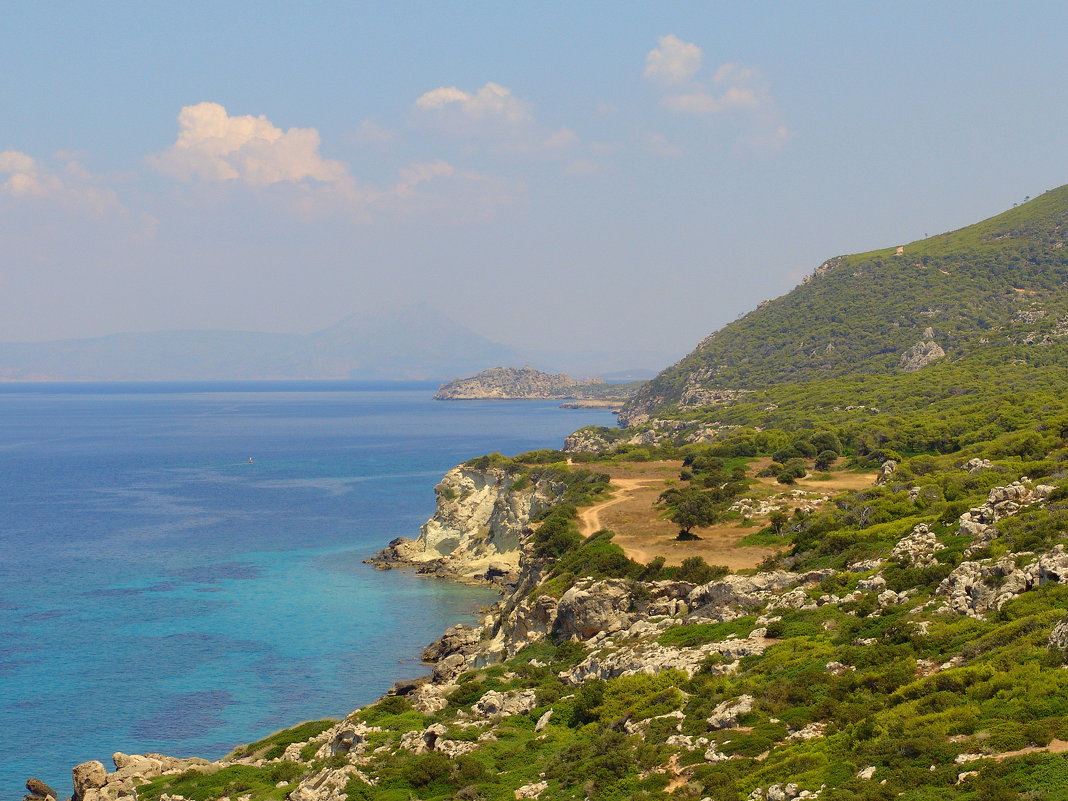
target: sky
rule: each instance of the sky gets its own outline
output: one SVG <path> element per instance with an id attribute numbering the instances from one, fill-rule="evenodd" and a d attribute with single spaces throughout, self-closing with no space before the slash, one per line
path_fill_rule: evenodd
<path id="1" fill-rule="evenodd" d="M 549 2 L 56 2 L 37 0 L 6 4 L 0 40 L 0 341 L 36 341 L 152 330 L 208 328 L 310 333 L 350 315 L 424 301 L 494 341 L 530 348 L 634 350 L 680 357 L 711 331 L 791 288 L 828 257 L 898 244 L 969 224 L 1068 181 L 1068 49 L 1064 45 L 1068 6 L 1060 2 Z"/>

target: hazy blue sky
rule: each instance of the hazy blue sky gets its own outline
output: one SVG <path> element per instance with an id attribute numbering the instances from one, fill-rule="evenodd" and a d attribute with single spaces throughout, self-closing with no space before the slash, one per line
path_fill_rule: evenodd
<path id="1" fill-rule="evenodd" d="M 493 340 L 527 346 L 652 348 L 681 354 L 716 327 L 789 288 L 828 256 L 900 243 L 966 224 L 1068 181 L 1068 6 L 1061 2 L 440 2 L 36 2 L 5 4 L 0 47 L 0 340 L 38 340 L 151 329 L 200 328 L 312 331 L 355 311 L 424 299 Z"/>

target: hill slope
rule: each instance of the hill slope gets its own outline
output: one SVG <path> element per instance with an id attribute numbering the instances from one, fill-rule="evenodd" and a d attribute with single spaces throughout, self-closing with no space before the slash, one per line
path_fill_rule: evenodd
<path id="1" fill-rule="evenodd" d="M 897 247 L 830 259 L 788 294 L 768 302 L 704 339 L 694 351 L 646 385 L 624 411 L 623 422 L 635 423 L 676 406 L 699 406 L 743 390 L 858 374 L 884 375 L 920 369 L 939 359 L 952 360 L 1005 346 L 1059 344 L 1068 334 L 1068 249 L 1068 187 L 1062 187 L 993 218 L 956 231 Z"/>

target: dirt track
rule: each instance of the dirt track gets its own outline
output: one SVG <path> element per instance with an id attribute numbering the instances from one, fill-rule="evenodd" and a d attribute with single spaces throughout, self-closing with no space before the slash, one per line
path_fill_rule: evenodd
<path id="1" fill-rule="evenodd" d="M 658 483 L 656 479 L 631 479 L 613 478 L 612 485 L 617 490 L 612 498 L 590 507 L 581 510 L 579 514 L 579 528 L 583 537 L 587 537 L 604 527 L 601 521 L 601 512 L 609 507 L 622 503 L 630 499 L 638 488 L 649 484 Z"/>

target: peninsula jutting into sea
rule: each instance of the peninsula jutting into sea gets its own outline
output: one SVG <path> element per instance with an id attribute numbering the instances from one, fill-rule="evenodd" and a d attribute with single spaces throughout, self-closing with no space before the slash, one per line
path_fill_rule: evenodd
<path id="1" fill-rule="evenodd" d="M 498 586 L 502 597 L 475 625 L 452 626 L 422 653 L 430 671 L 339 720 L 307 721 L 235 749 L 222 760 L 115 753 L 113 769 L 93 760 L 74 767 L 75 801 L 218 799 L 333 801 L 365 799 L 532 799 L 883 800 L 1064 798 L 1068 781 L 1068 405 L 1064 392 L 1068 361 L 1068 186 L 964 229 L 822 263 L 800 285 L 704 338 L 693 352 L 641 387 L 622 409 L 621 427 L 581 427 L 557 449 L 475 456 L 446 473 L 435 489 L 437 509 L 415 537 L 394 539 L 377 558 L 380 565 Z M 47 785 L 30 782 L 31 799 L 48 797 Z"/>

